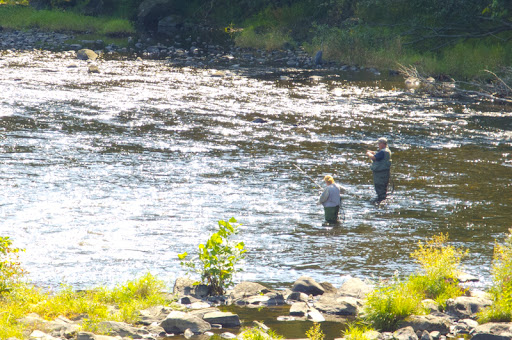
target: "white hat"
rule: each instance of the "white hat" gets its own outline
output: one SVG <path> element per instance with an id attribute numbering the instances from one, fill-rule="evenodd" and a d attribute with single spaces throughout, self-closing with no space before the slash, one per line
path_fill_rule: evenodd
<path id="1" fill-rule="evenodd" d="M 387 145 L 388 141 L 387 142 L 387 138 L 383 137 L 379 137 L 381 138 L 378 138 L 377 142 L 379 143 L 383 143 Z"/>

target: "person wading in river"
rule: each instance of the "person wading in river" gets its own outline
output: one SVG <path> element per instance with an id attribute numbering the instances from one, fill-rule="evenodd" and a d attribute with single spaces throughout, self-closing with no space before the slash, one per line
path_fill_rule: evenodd
<path id="1" fill-rule="evenodd" d="M 340 195 L 346 191 L 345 188 L 335 183 L 333 177 L 328 175 L 323 178 L 327 186 L 326 187 L 319 198 L 318 204 L 322 204 L 324 208 L 325 220 L 325 224 L 334 224 L 338 223 L 338 217 L 341 201 L 341 197 Z"/>
<path id="2" fill-rule="evenodd" d="M 391 157 L 391 152 L 388 147 L 387 138 L 382 137 L 377 140 L 378 146 L 378 152 L 367 150 L 366 155 L 373 161 L 370 168 L 373 172 L 373 177 L 374 185 L 377 196 L 374 202 L 379 202 L 385 200 L 387 195 L 387 191 L 388 185 L 390 179 Z"/>

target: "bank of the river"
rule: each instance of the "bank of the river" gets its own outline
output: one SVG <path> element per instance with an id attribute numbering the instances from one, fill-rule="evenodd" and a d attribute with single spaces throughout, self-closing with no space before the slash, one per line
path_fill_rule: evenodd
<path id="1" fill-rule="evenodd" d="M 60 52 L 65 51 L 77 51 L 83 49 L 92 49 L 100 58 L 111 59 L 133 59 L 137 58 L 162 59 L 167 59 L 170 64 L 177 66 L 195 67 L 204 68 L 222 66 L 228 66 L 232 68 L 268 65 L 270 67 L 285 67 L 289 68 L 347 70 L 357 71 L 365 68 L 351 65 L 342 65 L 331 62 L 324 62 L 319 58 L 312 57 L 302 49 L 293 49 L 273 51 L 258 50 L 246 48 L 240 48 L 225 40 L 219 43 L 213 43 L 202 37 L 199 33 L 193 38 L 184 32 L 172 37 L 156 37 L 152 36 L 128 37 L 118 44 L 107 43 L 102 39 L 78 39 L 74 33 L 49 32 L 38 30 L 2 30 L 0 34 L 0 49 L 17 51 L 44 50 Z M 381 71 L 371 68 L 369 71 L 379 75 Z"/>
<path id="2" fill-rule="evenodd" d="M 178 303 L 156 306 L 140 311 L 138 321 L 132 324 L 122 322 L 104 321 L 99 323 L 95 332 L 80 331 L 88 315 L 79 316 L 72 320 L 62 316 L 52 321 L 46 321 L 34 313 L 19 320 L 31 332 L 28 338 L 49 340 L 62 339 L 93 340 L 113 340 L 120 337 L 125 338 L 153 340 L 162 339 L 207 339 L 216 335 L 222 338 L 258 339 L 244 334 L 248 327 L 257 329 L 264 334 L 271 330 L 287 339 L 306 338 L 306 333 L 316 323 L 321 323 L 320 328 L 328 340 L 342 338 L 349 322 L 361 314 L 366 296 L 372 293 L 373 287 L 357 278 L 349 278 L 338 288 L 327 282 L 319 283 L 309 277 L 299 277 L 290 288 L 275 290 L 257 283 L 243 282 L 237 285 L 224 296 L 208 297 L 206 286 L 193 284 L 193 280 L 182 278 L 177 280 L 170 298 Z M 428 312 L 423 315 L 412 315 L 400 323 L 396 330 L 387 332 L 367 331 L 359 338 L 350 338 L 356 340 L 368 339 L 427 340 L 460 339 L 508 339 L 512 333 L 512 323 L 488 323 L 479 325 L 475 316 L 484 308 L 492 304 L 491 297 L 482 292 L 469 290 L 466 295 L 448 300 L 443 311 L 434 300 L 424 300 L 422 304 Z M 258 310 L 260 313 L 244 313 L 243 310 Z"/>

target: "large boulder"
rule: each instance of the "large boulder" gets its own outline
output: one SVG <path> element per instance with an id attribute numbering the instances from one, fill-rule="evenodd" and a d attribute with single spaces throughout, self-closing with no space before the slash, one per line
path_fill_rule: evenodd
<path id="1" fill-rule="evenodd" d="M 263 295 L 255 295 L 245 298 L 236 300 L 236 305 L 241 305 L 249 307 L 272 306 L 277 306 L 285 304 L 285 299 L 282 293 L 275 291 L 271 291 Z"/>
<path id="2" fill-rule="evenodd" d="M 438 331 L 443 334 L 448 334 L 450 331 L 450 326 L 456 320 L 446 314 L 440 313 L 433 313 L 428 315 L 412 315 L 406 318 L 400 325 L 402 327 L 412 327 L 416 331 L 424 332 L 425 330 L 429 332 Z"/>
<path id="3" fill-rule="evenodd" d="M 173 0 L 144 0 L 139 6 L 138 10 L 137 21 L 140 27 L 146 30 L 155 32 L 158 31 L 158 25 L 161 20 L 169 15 L 173 14 L 174 2 Z"/>
<path id="4" fill-rule="evenodd" d="M 200 318 L 194 315 L 188 313 L 177 311 L 172 311 L 167 317 L 167 318 L 162 321 L 160 325 L 167 333 L 184 333 L 186 329 L 190 329 L 193 333 L 203 333 L 211 329 L 211 325 L 207 322 Z"/>
<path id="5" fill-rule="evenodd" d="M 231 292 L 230 295 L 231 298 L 236 301 L 236 300 L 260 294 L 261 293 L 265 293 L 269 292 L 269 289 L 259 283 L 249 282 L 244 281 L 236 285 Z"/>
<path id="6" fill-rule="evenodd" d="M 348 296 L 360 299 L 363 299 L 374 289 L 359 278 L 349 278 L 344 282 L 338 290 L 337 294 L 344 296 Z"/>
<path id="7" fill-rule="evenodd" d="M 418 337 L 412 327 L 406 327 L 399 329 L 393 333 L 393 339 L 398 340 L 418 340 Z"/>
<path id="8" fill-rule="evenodd" d="M 473 297 L 461 296 L 454 299 L 448 299 L 446 303 L 446 313 L 453 315 L 461 319 L 466 318 L 475 318 L 477 313 L 486 307 L 492 305 L 492 300 L 480 297 Z"/>
<path id="9" fill-rule="evenodd" d="M 74 337 L 82 327 L 80 324 L 72 321 L 63 316 L 58 316 L 55 320 L 45 323 L 45 330 L 48 330 L 52 336 L 57 337 L 66 338 L 68 339 Z"/>
<path id="10" fill-rule="evenodd" d="M 322 295 L 316 303 L 315 301 L 314 307 L 323 313 L 328 314 L 334 315 L 349 316 L 356 316 L 360 307 L 362 306 L 362 301 L 353 297 L 345 296 L 338 296 L 329 294 L 327 295 Z"/>
<path id="11" fill-rule="evenodd" d="M 207 285 L 201 284 L 196 285 L 194 280 L 187 278 L 180 277 L 176 279 L 175 284 L 173 288 L 173 294 L 180 296 L 178 297 L 186 296 L 190 296 L 194 297 L 198 299 L 202 299 L 208 296 L 209 292 L 209 289 Z"/>
<path id="12" fill-rule="evenodd" d="M 169 307 L 161 306 L 154 306 L 144 310 L 139 311 L 139 323 L 146 326 L 150 325 L 154 323 L 159 323 L 164 320 L 167 316 L 173 309 Z"/>
<path id="13" fill-rule="evenodd" d="M 241 324 L 240 320 L 238 315 L 228 312 L 211 312 L 209 313 L 208 313 L 203 316 L 203 320 L 211 324 L 219 324 L 223 326 L 224 327 L 230 328 L 235 327 L 239 327 Z"/>
<path id="14" fill-rule="evenodd" d="M 141 328 L 137 328 L 130 325 L 126 323 L 120 322 L 109 321 L 99 322 L 98 329 L 102 332 L 112 336 L 128 337 L 134 339 L 140 339 L 149 333 L 147 330 Z"/>
<path id="15" fill-rule="evenodd" d="M 324 294 L 325 290 L 322 286 L 313 279 L 311 277 L 303 276 L 302 276 L 294 282 L 292 289 L 293 292 L 301 292 L 306 294 L 315 296 Z"/>
<path id="16" fill-rule="evenodd" d="M 81 49 L 77 51 L 77 58 L 81 60 L 91 60 L 93 61 L 97 59 L 98 57 L 98 55 L 93 51 L 89 49 Z"/>
<path id="17" fill-rule="evenodd" d="M 508 340 L 512 339 L 512 323 L 487 323 L 479 326 L 473 331 L 471 340 Z"/>

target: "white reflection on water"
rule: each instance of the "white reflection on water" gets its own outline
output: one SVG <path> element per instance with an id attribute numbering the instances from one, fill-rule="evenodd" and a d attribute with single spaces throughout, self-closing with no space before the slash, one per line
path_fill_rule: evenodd
<path id="1" fill-rule="evenodd" d="M 449 232 L 452 239 L 477 254 L 467 262 L 468 271 L 480 276 L 487 271 L 495 238 L 503 237 L 510 222 L 510 169 L 504 165 L 510 163 L 511 136 L 508 130 L 483 125 L 481 117 L 494 119 L 512 116 L 508 113 L 496 114 L 467 106 L 456 108 L 441 100 L 410 96 L 389 87 L 324 77 L 321 81 L 280 80 L 278 74 L 273 78 L 248 76 L 231 71 L 224 77 L 212 77 L 213 72 L 170 68 L 160 61 L 101 61 L 101 74 L 88 74 L 86 64 L 50 55 L 39 58 L 24 55 L 3 57 L 0 67 L 10 72 L 1 72 L 0 121 L 2 140 L 0 179 L 4 195 L 0 201 L 1 235 L 10 235 L 18 246 L 28 249 L 22 258 L 34 283 L 57 286 L 61 280 L 79 287 L 122 282 L 148 270 L 170 281 L 182 273 L 176 254 L 193 250 L 214 230 L 218 219 L 234 216 L 243 224 L 240 235 L 249 250 L 245 271 L 239 279 L 276 283 L 291 282 L 303 274 L 338 285 L 346 274 L 363 277 L 392 275 L 396 269 L 407 273 L 415 269 L 408 256 L 418 241 L 439 232 Z M 375 139 L 382 135 L 389 137 L 394 151 L 396 191 L 386 207 L 376 208 L 368 202 L 374 195 L 365 150 L 375 148 Z M 331 228 L 322 227 L 323 210 L 315 204 L 319 189 L 292 165 L 299 164 L 317 183 L 327 173 L 349 188 L 343 204 L 345 220 L 342 226 Z M 264 118 L 267 123 L 252 123 L 255 118 Z M 9 60 L 26 66 L 7 65 Z"/>

